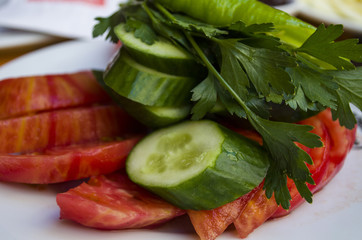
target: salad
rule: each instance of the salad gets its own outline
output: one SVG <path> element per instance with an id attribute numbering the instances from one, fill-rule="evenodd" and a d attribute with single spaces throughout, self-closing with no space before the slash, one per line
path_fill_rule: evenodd
<path id="1" fill-rule="evenodd" d="M 351 103 L 361 109 L 361 68 L 355 67 L 350 61 L 362 62 L 361 47 L 356 40 L 335 41 L 342 33 L 342 26 L 314 27 L 257 1 L 200 1 L 196 4 L 189 1 L 159 1 L 131 1 L 120 6 L 120 10 L 107 18 L 98 18 L 99 22 L 94 29 L 94 37 L 107 33 L 107 38 L 115 42 L 121 41 L 123 45 L 105 72 L 97 71 L 13 79 L 1 82 L 2 100 L 2 132 L 14 139 L 1 148 L 3 155 L 0 165 L 1 180 L 28 183 L 52 183 L 92 177 L 89 181 L 57 196 L 57 202 L 61 210 L 61 218 L 70 219 L 89 227 L 104 229 L 141 228 L 155 226 L 187 213 L 200 239 L 215 239 L 231 224 L 235 225 L 240 237 L 244 238 L 268 219 L 286 215 L 305 201 L 311 202 L 313 193 L 321 189 L 339 170 L 354 141 L 356 121 L 350 108 Z M 12 102 L 15 93 L 22 97 Z M 37 126 L 38 132 L 27 126 Z M 24 136 L 31 140 L 29 145 Z"/>

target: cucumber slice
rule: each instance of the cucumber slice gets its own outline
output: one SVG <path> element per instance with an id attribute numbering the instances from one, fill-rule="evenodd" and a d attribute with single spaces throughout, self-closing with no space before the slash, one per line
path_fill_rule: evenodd
<path id="1" fill-rule="evenodd" d="M 164 107 L 146 106 L 142 104 L 137 103 L 124 98 L 120 101 L 120 105 L 131 115 L 140 122 L 145 125 L 152 128 L 158 128 L 167 126 L 181 121 L 188 117 L 190 113 L 191 107 L 190 105 L 181 106 L 177 107 Z"/>
<path id="2" fill-rule="evenodd" d="M 105 73 L 104 80 L 107 86 L 114 90 L 118 94 L 131 100 L 147 106 L 170 107 L 189 105 L 190 101 L 192 88 L 197 84 L 197 80 L 193 78 L 170 75 L 153 70 L 137 63 L 122 51 L 120 51 Z"/>
<path id="3" fill-rule="evenodd" d="M 139 122 L 149 127 L 154 128 L 158 128 L 173 124 L 185 119 L 190 115 L 191 106 L 189 105 L 177 107 L 157 107 L 147 106 L 135 102 L 123 97 L 119 95 L 106 85 L 103 80 L 103 72 L 101 71 L 93 70 L 93 73 L 99 83 L 112 99 Z"/>
<path id="4" fill-rule="evenodd" d="M 134 36 L 134 31 L 127 32 L 124 23 L 117 25 L 114 29 L 115 33 L 123 44 L 130 56 L 137 62 L 143 65 L 161 72 L 173 75 L 195 77 L 202 77 L 205 73 L 203 66 L 196 63 L 191 55 L 185 51 L 177 47 L 169 41 L 164 38 L 160 37 L 158 41 L 151 45 L 146 44 Z"/>
<path id="5" fill-rule="evenodd" d="M 232 201 L 254 189 L 265 177 L 269 164 L 268 155 L 260 145 L 214 122 L 207 120 L 200 121 L 189 121 L 155 131 L 143 139 L 131 152 L 126 162 L 126 169 L 129 176 L 134 182 L 157 194 L 166 200 L 183 209 L 192 209 L 197 210 L 212 209 Z"/>

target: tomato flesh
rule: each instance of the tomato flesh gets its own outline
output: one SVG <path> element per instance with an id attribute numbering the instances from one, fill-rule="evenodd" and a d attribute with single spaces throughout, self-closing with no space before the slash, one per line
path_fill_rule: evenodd
<path id="1" fill-rule="evenodd" d="M 234 225 L 237 231 L 240 238 L 245 238 L 258 227 L 261 225 L 271 217 L 277 209 L 278 205 L 273 197 L 269 199 L 267 198 L 264 189 L 263 191 L 262 185 L 257 189 L 255 194 L 247 204 L 239 216 L 234 222 Z"/>
<path id="2" fill-rule="evenodd" d="M 352 148 L 356 138 L 357 126 L 353 129 L 349 129 L 340 126 L 338 120 L 333 122 L 331 115 L 331 111 L 327 110 L 319 114 L 319 117 L 323 122 L 327 128 L 327 130 L 331 140 L 331 145 L 329 154 L 330 162 L 328 165 L 327 172 L 323 179 L 322 187 L 330 181 L 339 171 L 342 167 L 345 159 L 348 153 Z"/>
<path id="3" fill-rule="evenodd" d="M 122 229 L 151 227 L 163 223 L 183 214 L 184 212 L 136 185 L 129 180 L 126 174 L 115 173 L 107 176 L 103 175 L 91 178 L 88 183 L 83 183 L 79 186 L 68 191 L 57 195 L 57 203 L 60 208 L 60 218 L 72 220 L 85 226 L 100 229 Z"/>
<path id="4" fill-rule="evenodd" d="M 1 119 L 32 114 L 36 112 L 52 110 L 69 107 L 89 105 L 99 103 L 110 102 L 110 99 L 103 89 L 100 87 L 91 71 L 86 71 L 69 74 L 47 75 L 16 78 L 7 79 L 0 82 L 0 119 Z"/>
<path id="5" fill-rule="evenodd" d="M 237 219 L 240 214 L 246 206 L 250 200 L 261 186 L 259 186 L 250 192 L 235 200 L 227 204 L 211 210 L 203 210 L 199 211 L 191 210 L 187 210 L 187 213 L 193 225 L 195 230 L 202 240 L 211 240 L 215 239 L 224 232 L 227 227 Z"/>
<path id="6" fill-rule="evenodd" d="M 70 146 L 52 149 L 47 150 L 40 154 L 8 155 L 0 155 L 0 181 L 4 181 L 34 184 L 43 184 L 56 183 L 85 178 L 96 175 L 110 173 L 124 167 L 126 157 L 135 144 L 139 141 L 140 137 L 135 137 L 124 140 L 106 143 L 98 143 L 86 144 L 75 146 Z"/>
<path id="7" fill-rule="evenodd" d="M 28 153 L 38 151 L 42 151 L 47 148 L 83 143 L 99 141 L 108 138 L 112 138 L 121 137 L 125 134 L 131 132 L 135 132 L 140 125 L 136 124 L 135 120 L 117 106 L 109 105 L 101 106 L 78 108 L 58 110 L 22 117 L 0 120 L 0 153 Z"/>

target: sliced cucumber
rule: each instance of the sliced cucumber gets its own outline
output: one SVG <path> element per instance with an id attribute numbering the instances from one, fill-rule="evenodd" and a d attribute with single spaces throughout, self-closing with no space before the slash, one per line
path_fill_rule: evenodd
<path id="1" fill-rule="evenodd" d="M 115 26 L 114 30 L 116 34 L 125 47 L 130 56 L 137 62 L 143 65 L 161 72 L 174 75 L 194 77 L 200 77 L 205 73 L 203 66 L 196 63 L 191 55 L 185 51 L 177 47 L 169 41 L 164 38 L 160 37 L 158 41 L 151 45 L 146 44 L 134 36 L 134 31 L 127 32 L 124 23 Z"/>
<path id="2" fill-rule="evenodd" d="M 120 105 L 131 115 L 140 122 L 147 126 L 154 128 L 158 128 L 167 126 L 181 121 L 188 117 L 190 113 L 191 106 L 189 105 L 182 106 L 176 107 L 162 107 L 146 106 L 142 104 L 137 103 L 127 99 L 123 98 L 123 100 L 120 100 Z"/>
<path id="3" fill-rule="evenodd" d="M 198 210 L 215 208 L 230 202 L 247 193 L 257 186 L 264 178 L 269 165 L 268 156 L 260 145 L 214 122 L 207 120 L 200 121 L 189 121 L 155 131 L 143 139 L 131 152 L 126 162 L 126 169 L 128 174 L 133 181 L 155 193 L 180 208 Z"/>
<path id="4" fill-rule="evenodd" d="M 164 107 L 173 106 L 171 107 L 188 105 L 190 103 L 191 93 L 191 89 L 197 84 L 197 80 L 193 78 L 170 75 L 153 70 L 137 63 L 122 51 L 118 55 L 107 70 L 105 74 L 104 80 L 107 86 L 114 90 L 118 94 L 131 100 L 148 106 L 155 106 Z"/>
<path id="5" fill-rule="evenodd" d="M 154 128 L 162 127 L 176 123 L 188 117 L 190 113 L 191 106 L 189 105 L 177 107 L 157 107 L 147 106 L 135 102 L 123 97 L 119 95 L 106 85 L 103 80 L 103 72 L 94 70 L 93 73 L 99 83 L 112 99 L 126 111 L 136 119 L 140 122 L 147 126 Z"/>

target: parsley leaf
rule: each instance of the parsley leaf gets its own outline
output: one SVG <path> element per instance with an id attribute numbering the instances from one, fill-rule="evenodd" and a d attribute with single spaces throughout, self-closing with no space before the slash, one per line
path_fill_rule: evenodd
<path id="1" fill-rule="evenodd" d="M 308 99 L 305 95 L 301 87 L 302 86 L 298 86 L 296 92 L 296 94 L 291 98 L 286 100 L 286 104 L 292 108 L 292 109 L 296 110 L 298 107 L 305 112 L 306 112 L 309 110 L 313 111 L 317 111 L 319 110 L 316 106 L 316 104 L 308 100 Z"/>
<path id="2" fill-rule="evenodd" d="M 338 69 L 344 69 L 349 70 L 354 69 L 354 66 L 348 59 L 358 62 L 362 62 L 362 45 L 358 44 L 358 39 L 351 39 L 335 42 L 336 39 L 342 35 L 343 31 L 343 25 L 330 25 L 326 28 L 322 23 L 317 29 L 304 43 L 300 48 L 296 49 L 297 52 L 303 52 L 311 55 L 332 65 Z"/>
<path id="3" fill-rule="evenodd" d="M 291 76 L 293 80 L 295 85 L 299 87 L 299 91 L 295 98 L 296 104 L 306 110 L 309 110 L 309 106 L 313 107 L 313 105 L 305 105 L 308 101 L 301 96 L 307 97 L 310 101 L 314 102 L 318 102 L 324 106 L 334 109 L 337 107 L 336 98 L 331 92 L 339 87 L 339 86 L 331 81 L 331 77 L 326 75 L 322 75 L 318 72 L 310 68 L 302 66 L 296 68 L 290 68 L 287 70 Z"/>
<path id="4" fill-rule="evenodd" d="M 148 15 L 151 21 L 153 29 L 160 35 L 168 39 L 176 45 L 178 45 L 190 51 L 190 47 L 188 42 L 182 32 L 178 29 L 173 28 L 168 25 L 168 22 L 166 18 L 161 14 L 157 11 L 149 7 L 145 1 L 142 5 L 143 8 Z"/>
<path id="5" fill-rule="evenodd" d="M 209 72 L 208 77 L 205 79 L 200 83 L 192 90 L 193 93 L 191 101 L 197 101 L 197 102 L 193 107 L 191 112 L 192 114 L 192 119 L 194 120 L 198 120 L 203 118 L 215 105 L 217 101 L 217 93 L 215 85 L 215 76 Z"/>
<path id="6" fill-rule="evenodd" d="M 171 22 L 173 25 L 187 31 L 196 32 L 200 33 L 209 38 L 227 34 L 229 32 L 214 27 L 214 26 L 200 22 L 184 15 L 174 14 L 174 18 Z"/>
<path id="7" fill-rule="evenodd" d="M 300 191 L 301 196 L 309 202 L 312 202 L 312 195 L 305 183 L 315 184 L 314 183 L 306 163 L 313 164 L 311 157 L 294 143 L 297 142 L 311 148 L 324 146 L 323 145 L 318 136 L 309 132 L 313 129 L 311 126 L 292 124 L 291 123 L 275 122 L 263 119 L 250 111 L 248 114 L 249 120 L 256 130 L 262 135 L 264 145 L 268 150 L 273 158 L 266 176 L 264 185 L 268 199 L 275 193 L 275 198 L 278 204 L 281 204 L 283 208 L 288 209 L 290 205 L 290 195 L 286 183 L 286 178 L 287 176 L 293 180 Z"/>
<path id="8" fill-rule="evenodd" d="M 119 40 L 113 30 L 115 26 L 116 26 L 124 20 L 122 16 L 122 12 L 120 11 L 119 11 L 106 18 L 99 17 L 94 19 L 99 22 L 93 27 L 93 37 L 95 38 L 104 34 L 108 31 L 107 35 L 106 36 L 106 40 L 110 39 L 109 40 L 114 43 L 117 43 Z"/>
<path id="9" fill-rule="evenodd" d="M 240 64 L 234 64 L 235 70 L 233 71 L 241 72 L 245 72 L 257 91 L 261 97 L 266 97 L 270 95 L 271 91 L 270 85 L 277 93 L 281 95 L 284 93 L 293 95 L 295 87 L 290 81 L 290 77 L 283 67 L 292 67 L 296 65 L 295 59 L 288 56 L 285 52 L 277 51 L 273 51 L 268 49 L 256 48 L 251 47 L 237 41 L 237 39 L 216 40 L 223 54 L 223 61 L 234 62 Z M 244 87 L 249 87 L 244 74 L 234 80 Z M 220 66 L 223 67 L 227 67 L 226 62 Z"/>
<path id="10" fill-rule="evenodd" d="M 334 81 L 339 84 L 339 89 L 336 90 L 338 107 L 332 111 L 334 119 L 339 119 L 341 125 L 346 127 L 350 129 L 354 128 L 356 121 L 351 109 L 349 102 L 353 104 L 362 111 L 362 67 L 358 67 L 354 70 L 348 71 L 329 71 L 329 73 L 333 78 Z"/>
<path id="11" fill-rule="evenodd" d="M 125 30 L 129 32 L 132 31 L 134 32 L 134 36 L 137 38 L 138 38 L 143 42 L 149 45 L 151 45 L 159 39 L 158 36 L 154 30 L 148 24 L 138 20 L 132 19 L 128 19 L 125 25 Z"/>

